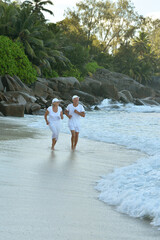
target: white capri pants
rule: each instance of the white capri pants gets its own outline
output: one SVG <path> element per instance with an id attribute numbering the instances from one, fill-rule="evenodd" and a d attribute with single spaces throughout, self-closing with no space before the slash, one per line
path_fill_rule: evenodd
<path id="1" fill-rule="evenodd" d="M 52 139 L 54 139 L 58 140 L 58 138 L 60 130 L 60 121 L 55 121 L 51 123 L 49 123 L 49 127 L 52 132 Z"/>

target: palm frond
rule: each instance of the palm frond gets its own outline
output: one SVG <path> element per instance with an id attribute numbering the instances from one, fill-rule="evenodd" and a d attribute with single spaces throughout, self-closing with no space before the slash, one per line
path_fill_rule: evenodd
<path id="1" fill-rule="evenodd" d="M 49 57 L 47 58 L 50 63 L 52 64 L 56 64 L 56 59 L 53 57 Z"/>
<path id="2" fill-rule="evenodd" d="M 46 59 L 43 59 L 43 61 L 42 61 L 45 67 L 49 68 L 50 70 L 51 68 L 50 62 Z"/>
<path id="3" fill-rule="evenodd" d="M 27 42 L 29 41 L 24 41 L 24 45 L 26 53 L 33 58 L 34 57 L 36 57 L 35 53 L 33 49 L 29 43 Z"/>
<path id="4" fill-rule="evenodd" d="M 41 70 L 39 66 L 33 64 L 33 66 L 37 72 L 38 75 L 41 76 Z"/>
<path id="5" fill-rule="evenodd" d="M 50 56 L 57 57 L 59 57 L 63 55 L 63 53 L 57 50 L 51 49 L 50 50 Z M 47 47 L 46 50 L 48 49 L 49 50 Z"/>
<path id="6" fill-rule="evenodd" d="M 51 4 L 49 5 L 54 5 L 54 3 L 52 1 L 48 0 L 44 1 L 42 1 L 38 4 L 39 6 L 46 5 Z"/>
<path id="7" fill-rule="evenodd" d="M 48 55 L 45 51 L 41 50 L 39 52 L 38 50 L 37 56 L 42 59 L 47 58 L 48 58 Z"/>
<path id="8" fill-rule="evenodd" d="M 4 6 L 0 6 L 0 18 L 4 15 L 5 11 L 5 10 Z"/>
<path id="9" fill-rule="evenodd" d="M 42 11 L 44 11 L 50 13 L 52 15 L 54 15 L 53 11 L 49 10 L 45 8 L 41 7 Z"/>
<path id="10" fill-rule="evenodd" d="M 39 47 L 43 47 L 43 40 L 33 37 L 31 37 L 28 39 L 29 43 L 31 43 L 37 45 Z"/>
<path id="11" fill-rule="evenodd" d="M 30 35 L 30 31 L 27 29 L 23 29 L 19 34 L 20 39 L 25 39 Z"/>
<path id="12" fill-rule="evenodd" d="M 25 20 L 23 24 L 23 28 L 27 28 L 30 29 L 34 24 L 35 26 L 36 19 L 36 15 L 34 14 L 32 14 L 28 16 Z"/>

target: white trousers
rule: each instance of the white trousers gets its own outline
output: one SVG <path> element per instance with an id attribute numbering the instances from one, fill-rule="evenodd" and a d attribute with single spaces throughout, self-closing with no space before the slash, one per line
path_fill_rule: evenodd
<path id="1" fill-rule="evenodd" d="M 51 123 L 49 123 L 49 127 L 52 132 L 52 139 L 54 139 L 58 140 L 58 138 L 60 130 L 60 121 L 55 121 Z"/>

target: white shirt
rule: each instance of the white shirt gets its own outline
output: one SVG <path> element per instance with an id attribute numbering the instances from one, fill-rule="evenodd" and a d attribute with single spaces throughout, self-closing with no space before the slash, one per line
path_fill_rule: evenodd
<path id="1" fill-rule="evenodd" d="M 55 121 L 59 121 L 61 118 L 60 113 L 61 115 L 62 108 L 58 106 L 58 111 L 56 112 L 53 111 L 53 106 L 48 107 L 47 109 L 49 113 L 48 118 L 49 116 L 48 120 L 50 124 L 52 122 Z"/>
<path id="2" fill-rule="evenodd" d="M 73 104 L 69 104 L 66 109 L 69 113 L 69 115 L 72 115 L 71 119 L 69 119 L 70 124 L 71 123 L 75 123 L 73 124 L 79 125 L 80 119 L 81 116 L 74 112 L 74 110 L 77 110 L 79 112 L 85 112 L 85 111 L 84 107 L 80 104 L 77 105 L 79 106 L 74 107 Z"/>

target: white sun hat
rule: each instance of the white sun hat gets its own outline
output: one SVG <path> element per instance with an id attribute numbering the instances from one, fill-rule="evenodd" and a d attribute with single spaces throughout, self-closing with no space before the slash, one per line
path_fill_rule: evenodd
<path id="1" fill-rule="evenodd" d="M 56 98 L 55 97 L 52 101 L 53 102 L 51 103 L 60 102 L 62 101 Z"/>
<path id="2" fill-rule="evenodd" d="M 79 96 L 75 95 L 72 97 L 72 100 L 76 98 L 81 98 Z"/>

